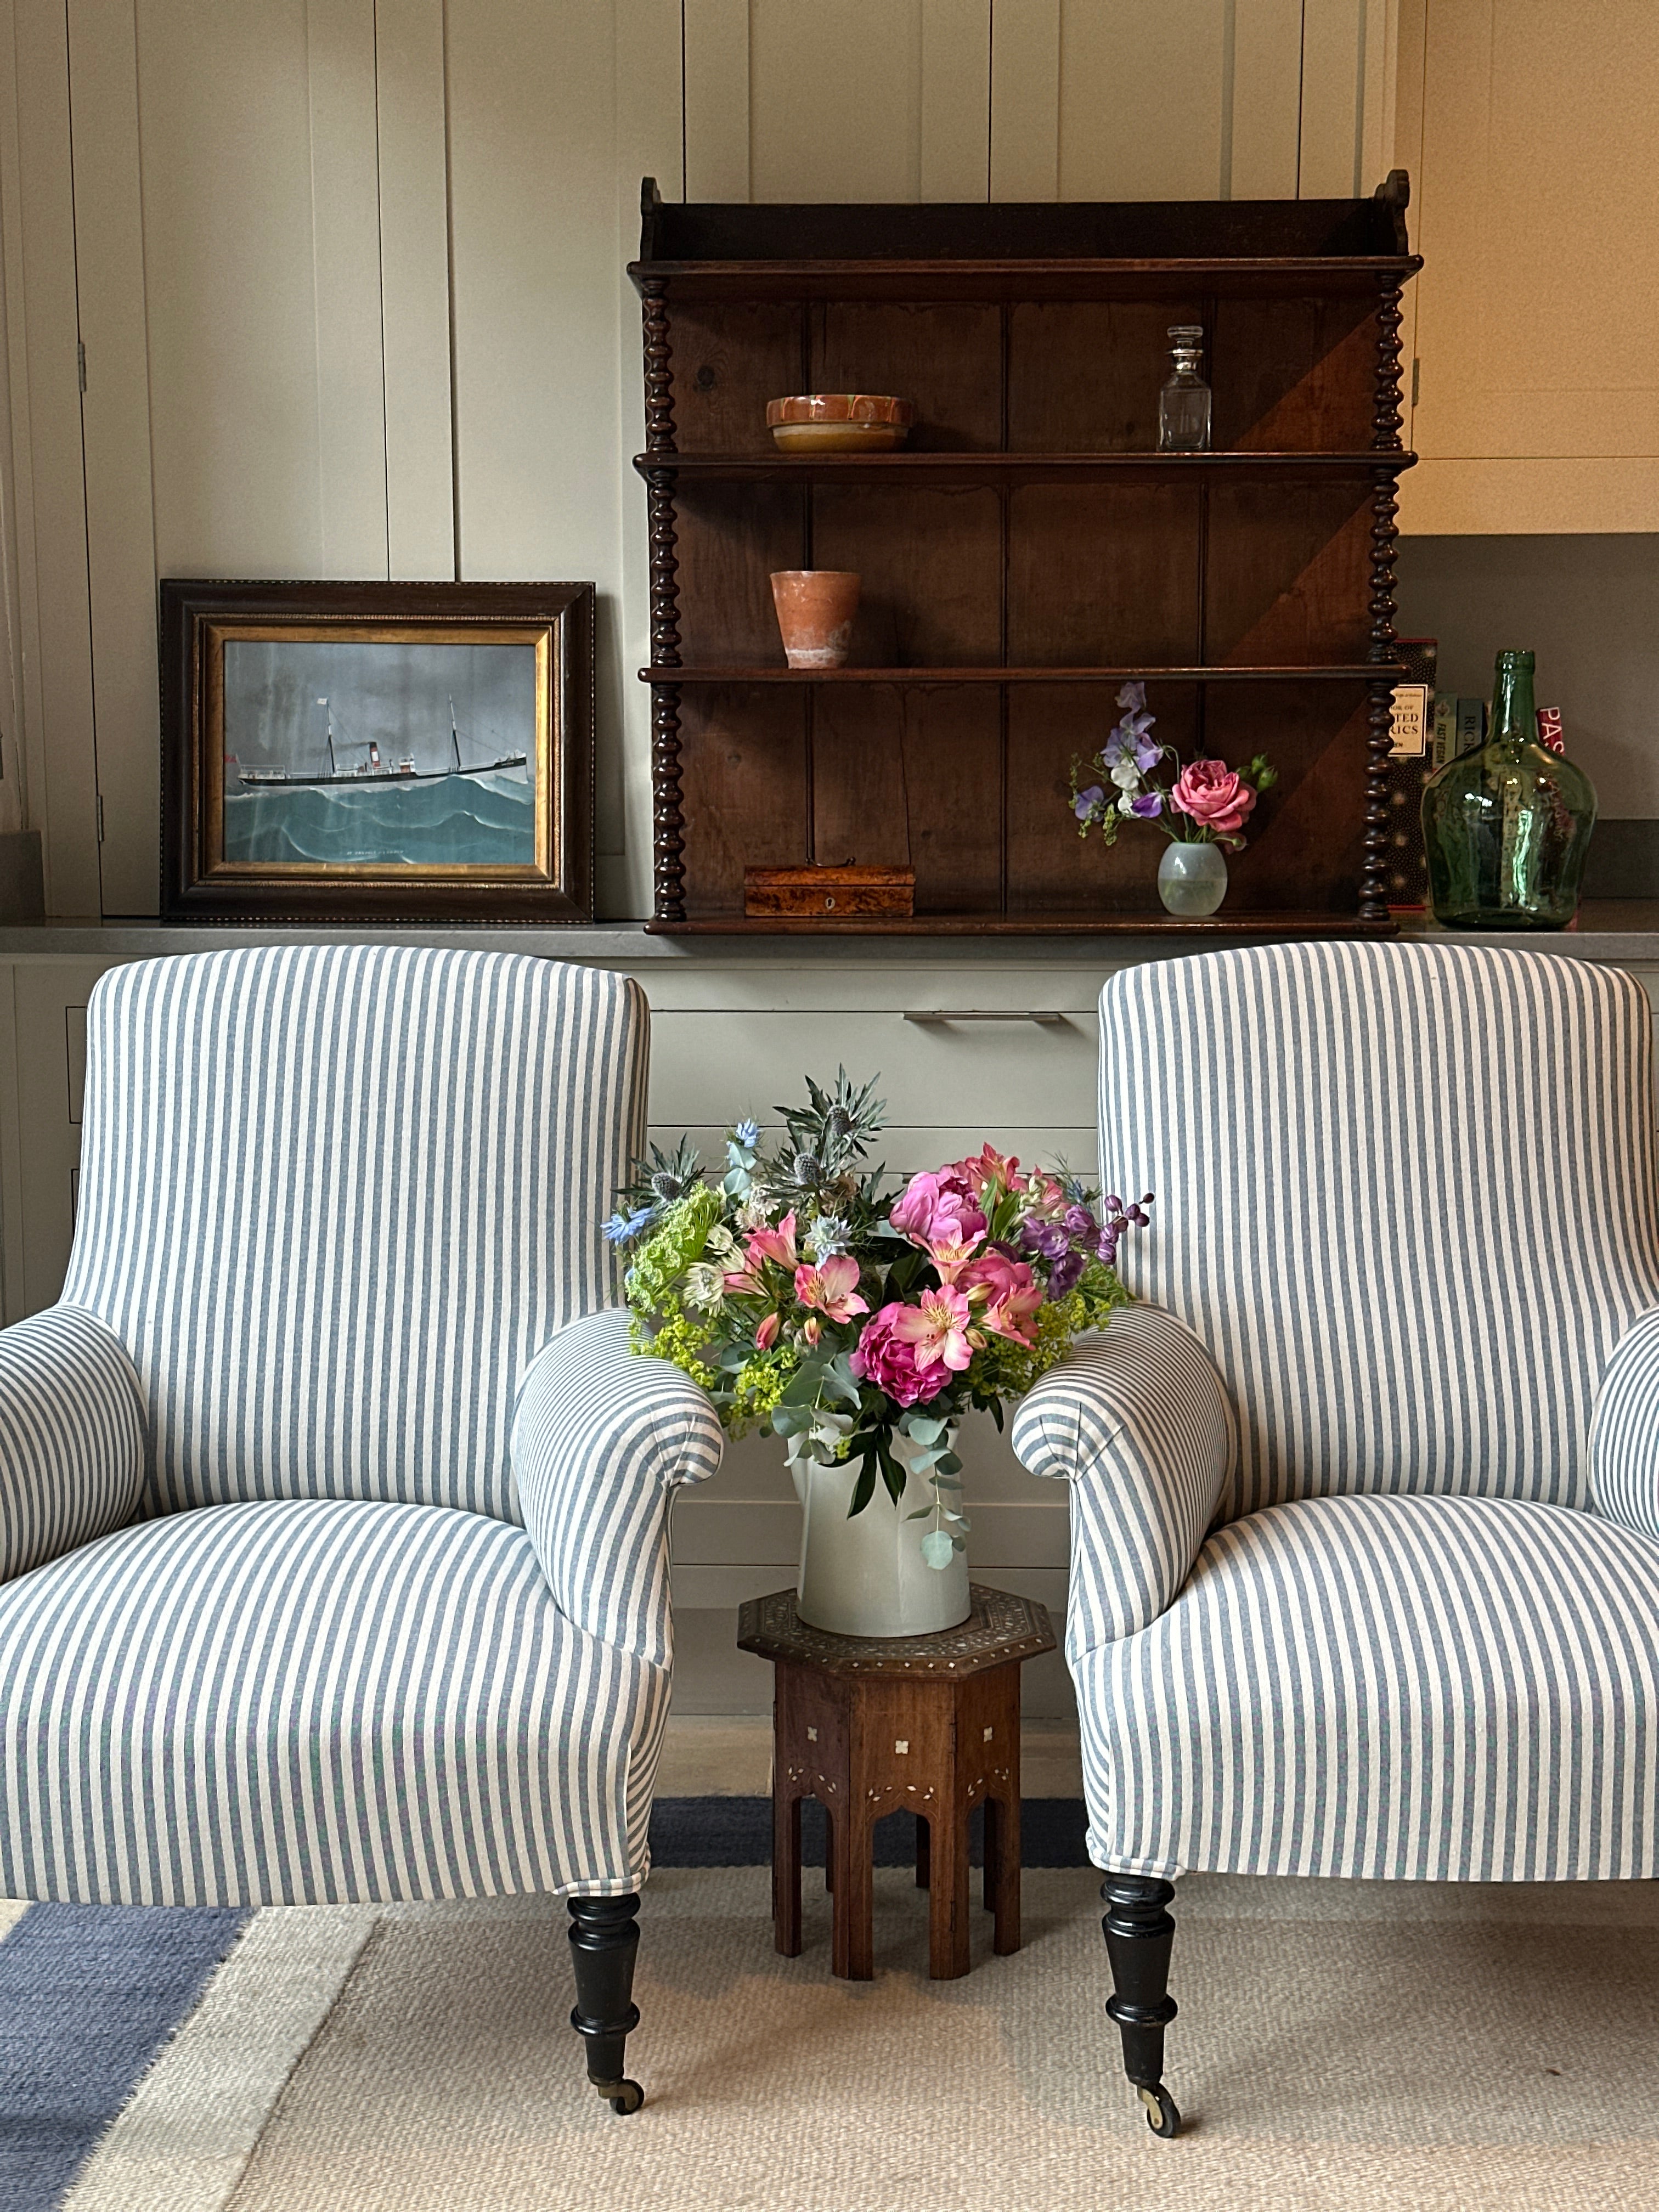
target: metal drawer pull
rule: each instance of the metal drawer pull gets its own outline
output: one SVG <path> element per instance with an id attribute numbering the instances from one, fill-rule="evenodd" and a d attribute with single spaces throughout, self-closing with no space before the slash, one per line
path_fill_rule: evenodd
<path id="1" fill-rule="evenodd" d="M 1062 1025 L 1067 1018 L 1061 1012 L 1024 1009 L 1009 1010 L 910 1009 L 903 1011 L 902 1018 L 907 1022 L 922 1024 L 968 1022 L 1028 1022 L 1045 1025 Z"/>

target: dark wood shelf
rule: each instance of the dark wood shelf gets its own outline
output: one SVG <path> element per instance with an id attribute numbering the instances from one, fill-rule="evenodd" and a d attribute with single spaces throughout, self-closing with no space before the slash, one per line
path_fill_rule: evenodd
<path id="1" fill-rule="evenodd" d="M 905 302 L 1188 300 L 1200 294 L 1217 297 L 1303 297 L 1314 289 L 1328 295 L 1374 296 L 1381 288 L 1407 283 L 1421 266 L 1419 258 L 1389 256 L 1342 258 L 1282 257 L 1074 260 L 832 259 L 630 263 L 628 272 L 637 287 L 648 279 L 662 285 L 664 296 L 675 302 L 732 300 L 749 301 L 849 301 Z"/>
<path id="2" fill-rule="evenodd" d="M 1401 679 L 1393 622 L 1397 480 L 1415 461 L 1401 440 L 1401 289 L 1420 266 L 1406 233 L 1408 179 L 1395 171 L 1370 198 L 1314 201 L 810 205 L 665 203 L 647 179 L 633 277 L 641 295 L 648 558 L 655 931 L 667 937 L 1060 938 L 1214 943 L 1257 937 L 1385 934 L 1391 690 Z M 1077 835 L 1072 778 L 1116 718 L 1112 692 L 1146 682 L 1166 763 L 1269 757 L 1277 775 L 1230 866 L 1236 910 L 1196 923 L 1164 915 L 1154 884 L 1160 838 L 1122 839 L 1109 855 Z M 811 391 L 904 393 L 919 410 L 911 446 L 887 453 L 781 453 L 763 429 L 769 400 Z M 913 871 L 915 916 L 746 915 L 755 872 L 788 866 L 810 852 L 843 866 Z M 861 591 L 847 667 L 791 671 L 784 664 L 769 577 L 800 567 L 858 572 Z M 1159 400 L 1172 324 L 1201 325 L 1215 451 L 1159 453 Z"/>
<path id="3" fill-rule="evenodd" d="M 914 687 L 947 684 L 1110 684 L 1132 681 L 1203 684 L 1218 683 L 1400 682 L 1407 672 L 1399 663 L 1303 665 L 1210 665 L 854 667 L 807 671 L 767 665 L 699 666 L 653 665 L 638 671 L 641 680 L 653 686 L 777 684 L 803 686 L 833 684 L 886 684 Z"/>
<path id="4" fill-rule="evenodd" d="M 660 471 L 691 482 L 818 480 L 914 480 L 920 483 L 1135 478 L 1178 481 L 1186 477 L 1233 478 L 1261 475 L 1370 479 L 1380 471 L 1396 477 L 1416 464 L 1415 453 L 1388 449 L 1356 453 L 1229 452 L 1169 454 L 1136 451 L 1067 453 L 948 451 L 830 453 L 817 456 L 756 453 L 643 453 L 634 456 L 634 466 L 642 477 Z"/>
<path id="5" fill-rule="evenodd" d="M 1255 912 L 1223 910 L 1209 917 L 1181 918 L 1156 908 L 1142 912 L 962 915 L 931 914 L 906 918 L 869 916 L 839 920 L 817 916 L 750 917 L 737 914 L 706 915 L 679 921 L 649 921 L 644 926 L 648 933 L 664 935 L 961 936 L 1188 935 L 1200 938 L 1322 939 L 1393 937 L 1400 927 L 1395 916 L 1375 920 L 1323 912 Z"/>

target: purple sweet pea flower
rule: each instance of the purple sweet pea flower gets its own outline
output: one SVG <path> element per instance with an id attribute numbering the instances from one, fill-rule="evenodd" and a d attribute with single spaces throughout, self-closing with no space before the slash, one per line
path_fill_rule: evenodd
<path id="1" fill-rule="evenodd" d="M 1156 791 L 1148 791 L 1133 797 L 1130 803 L 1130 811 L 1135 816 L 1143 819 L 1155 818 L 1162 813 L 1164 801 L 1162 794 Z"/>
<path id="2" fill-rule="evenodd" d="M 1087 1208 L 1080 1204 L 1073 1204 L 1062 1218 L 1064 1224 L 1072 1237 L 1088 1239 L 1097 1234 L 1099 1225 Z"/>
<path id="3" fill-rule="evenodd" d="M 1076 817 L 1084 822 L 1089 821 L 1103 804 L 1105 793 L 1101 786 L 1094 785 L 1077 793 L 1073 805 Z"/>
<path id="4" fill-rule="evenodd" d="M 1026 1249 L 1051 1261 L 1055 1261 L 1069 1250 L 1069 1239 L 1066 1231 L 1060 1224 L 1028 1219 L 1022 1226 L 1022 1242 Z"/>
<path id="5" fill-rule="evenodd" d="M 1146 708 L 1146 691 L 1144 681 L 1130 681 L 1123 684 L 1116 696 L 1116 702 L 1119 706 L 1133 713 L 1144 712 Z"/>

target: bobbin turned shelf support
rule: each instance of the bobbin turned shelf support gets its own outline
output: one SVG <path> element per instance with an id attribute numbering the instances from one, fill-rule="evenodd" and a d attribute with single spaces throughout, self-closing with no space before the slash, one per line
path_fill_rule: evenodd
<path id="1" fill-rule="evenodd" d="M 680 689 L 666 684 L 652 690 L 653 836 L 654 917 L 660 923 L 685 920 Z M 652 663 L 656 667 L 678 667 L 681 659 L 673 472 L 647 467 Z M 674 453 L 675 431 L 672 356 L 665 283 L 647 277 L 641 284 L 647 456 Z"/>

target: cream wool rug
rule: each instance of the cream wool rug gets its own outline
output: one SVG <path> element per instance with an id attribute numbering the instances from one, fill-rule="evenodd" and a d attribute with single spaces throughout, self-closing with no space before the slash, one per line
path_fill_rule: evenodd
<path id="1" fill-rule="evenodd" d="M 1173 2144 L 1153 2140 L 1123 2079 L 1102 2008 L 1107 1987 L 1096 1885 L 1087 1869 L 1028 1872 L 1023 1953 L 995 1960 L 976 1910 L 975 1972 L 954 1984 L 927 1980 L 925 1904 L 901 1869 L 878 1873 L 878 1979 L 854 1986 L 828 1975 L 826 1899 L 808 1875 L 805 1953 L 792 1962 L 772 1952 L 764 1869 L 659 1872 L 647 1890 L 637 1996 L 645 2020 L 629 2051 L 649 2102 L 635 2118 L 616 2118 L 580 2082 L 562 1907 L 538 1901 L 258 1915 L 70 2192 L 66 2212 L 1305 2212 L 1340 2206 L 1370 2212 L 1624 2212 L 1659 2204 L 1659 1885 L 1465 1889 L 1192 1877 L 1179 1886 L 1170 2079 L 1192 2131 Z"/>

